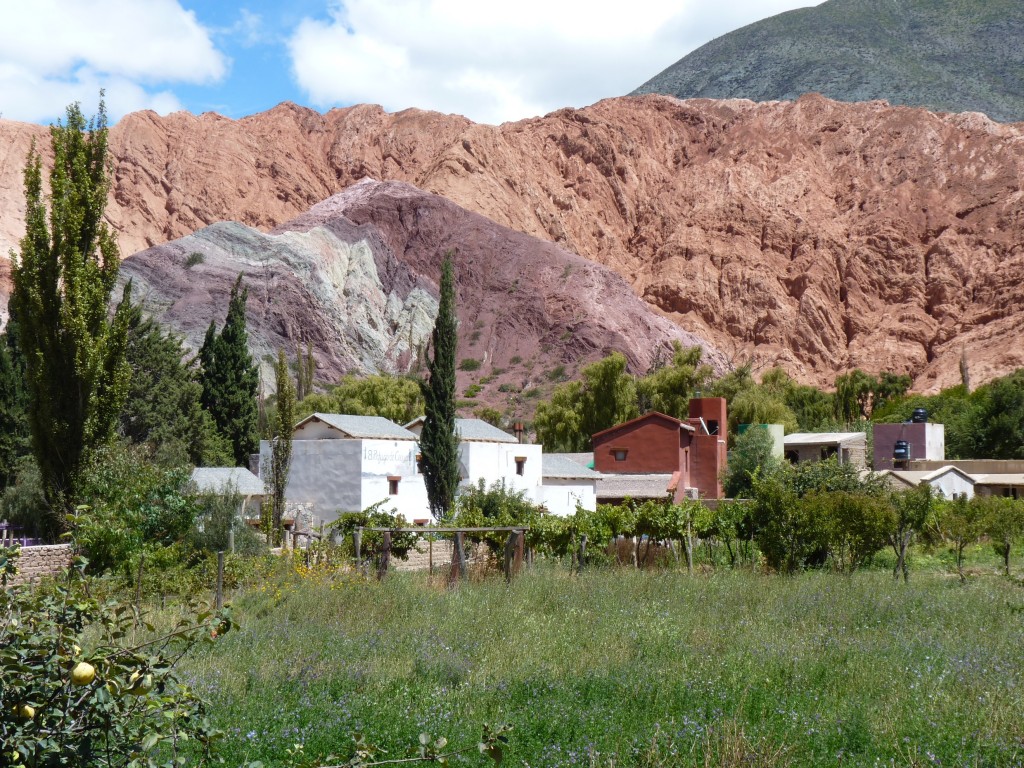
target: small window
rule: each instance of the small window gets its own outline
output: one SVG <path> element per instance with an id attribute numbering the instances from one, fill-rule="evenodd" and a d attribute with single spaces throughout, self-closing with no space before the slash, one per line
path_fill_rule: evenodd
<path id="1" fill-rule="evenodd" d="M 707 427 L 709 435 L 717 435 L 719 432 L 719 421 L 712 419 L 707 421 Z"/>
<path id="2" fill-rule="evenodd" d="M 527 457 L 515 457 L 516 471 L 516 475 L 523 476 L 525 473 L 525 465 Z"/>
<path id="3" fill-rule="evenodd" d="M 613 454 L 614 460 L 618 462 L 621 461 L 625 461 L 628 453 L 627 449 L 614 449 Z"/>
<path id="4" fill-rule="evenodd" d="M 389 490 L 389 495 L 398 495 L 399 489 L 399 482 L 401 478 L 400 476 L 388 476 Z"/>
<path id="5" fill-rule="evenodd" d="M 422 454 L 418 453 L 415 457 L 415 468 L 417 474 L 422 474 Z"/>

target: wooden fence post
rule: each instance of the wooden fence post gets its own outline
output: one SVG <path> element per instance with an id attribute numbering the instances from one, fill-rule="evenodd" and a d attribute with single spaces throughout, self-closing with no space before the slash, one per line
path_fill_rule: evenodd
<path id="1" fill-rule="evenodd" d="M 136 608 L 136 622 L 141 614 L 142 584 L 143 582 L 144 558 L 144 552 L 140 556 L 137 577 L 135 600 Z"/>
<path id="2" fill-rule="evenodd" d="M 378 581 L 382 581 L 388 571 L 391 550 L 392 536 L 390 531 L 383 532 L 383 545 L 377 572 L 377 577 Z"/>
<path id="3" fill-rule="evenodd" d="M 464 535 L 462 531 L 455 532 L 454 541 L 453 554 L 449 578 L 449 586 L 455 586 L 462 579 L 466 577 L 466 564 L 464 546 Z"/>
<path id="4" fill-rule="evenodd" d="M 223 608 L 223 587 L 224 565 L 224 551 L 218 551 L 217 556 L 217 571 L 216 590 L 215 603 L 217 611 Z"/>
<path id="5" fill-rule="evenodd" d="M 518 545 L 519 531 L 512 531 L 509 535 L 504 548 L 503 572 L 505 577 L 506 583 L 510 583 L 513 573 L 513 564 Z"/>
<path id="6" fill-rule="evenodd" d="M 362 531 L 362 527 L 357 527 L 353 533 L 353 537 L 355 557 L 355 565 L 357 570 L 361 569 L 361 553 Z"/>
<path id="7" fill-rule="evenodd" d="M 586 555 L 587 535 L 583 534 L 580 539 L 579 549 L 577 561 L 578 573 L 582 573 Z"/>

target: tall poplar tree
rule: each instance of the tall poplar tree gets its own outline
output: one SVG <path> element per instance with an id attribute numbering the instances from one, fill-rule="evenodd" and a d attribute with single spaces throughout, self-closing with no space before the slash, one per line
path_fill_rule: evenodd
<path id="1" fill-rule="evenodd" d="M 215 322 L 211 322 L 199 354 L 201 368 L 200 379 L 203 389 L 201 403 L 212 416 L 220 433 L 229 440 L 236 465 L 247 466 L 249 455 L 258 451 L 258 412 L 257 393 L 259 378 L 258 371 L 249 351 L 248 346 L 245 312 L 248 290 L 242 283 L 241 273 L 231 291 L 226 321 L 222 332 L 217 335 Z"/>
<path id="2" fill-rule="evenodd" d="M 109 315 L 109 301 L 118 276 L 120 258 L 117 245 L 103 218 L 109 187 L 107 171 L 107 119 L 102 99 L 97 116 L 87 123 L 77 103 L 67 108 L 66 123 L 50 127 L 55 162 L 49 176 L 50 197 L 43 197 L 42 159 L 33 145 L 24 173 L 26 200 L 26 232 L 17 255 L 12 253 L 14 287 L 10 302 L 19 322 L 19 341 L 25 358 L 29 421 L 33 451 L 39 467 L 50 512 L 42 528 L 51 537 L 67 528 L 66 514 L 75 507 L 78 477 L 91 449 L 111 439 L 128 390 L 130 368 L 126 362 L 128 286 L 112 320 Z"/>
<path id="3" fill-rule="evenodd" d="M 455 432 L 456 407 L 455 403 L 456 375 L 457 323 L 455 304 L 453 252 L 449 251 L 442 261 L 439 308 L 432 335 L 432 354 L 428 366 L 428 379 L 421 384 L 425 403 L 425 419 L 420 438 L 421 468 L 424 477 L 431 513 L 435 519 L 441 519 L 448 515 L 453 506 L 459 478 L 458 438 Z"/>
<path id="4" fill-rule="evenodd" d="M 270 478 L 273 497 L 272 504 L 272 518 L 273 544 L 280 544 L 283 532 L 282 520 L 286 504 L 285 494 L 292 453 L 292 430 L 295 424 L 296 400 L 296 390 L 293 384 L 284 351 L 279 350 L 277 363 L 275 367 L 276 403 L 270 461 Z M 300 356 L 298 365 L 302 365 Z"/>

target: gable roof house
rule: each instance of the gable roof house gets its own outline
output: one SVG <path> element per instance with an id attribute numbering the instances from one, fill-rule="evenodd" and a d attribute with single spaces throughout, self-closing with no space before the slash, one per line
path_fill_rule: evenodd
<path id="1" fill-rule="evenodd" d="M 642 499 L 671 497 L 677 501 L 687 497 L 717 499 L 723 496 L 720 477 L 727 463 L 726 404 L 724 398 L 693 398 L 689 404 L 689 417 L 684 421 L 659 412 L 652 412 L 597 433 L 592 437 L 594 452 L 594 469 L 602 474 L 598 487 L 598 501 L 602 503 L 620 503 L 624 498 Z"/>

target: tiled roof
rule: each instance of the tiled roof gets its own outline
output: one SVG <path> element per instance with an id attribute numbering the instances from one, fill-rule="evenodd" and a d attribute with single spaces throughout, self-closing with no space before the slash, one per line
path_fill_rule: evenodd
<path id="1" fill-rule="evenodd" d="M 598 479 L 602 475 L 573 460 L 568 454 L 542 454 L 542 478 L 575 479 Z"/>
<path id="2" fill-rule="evenodd" d="M 666 497 L 669 492 L 668 488 L 673 478 L 672 474 L 603 474 L 597 483 L 597 499 L 620 499 L 628 497 L 635 499 L 658 499 Z"/>
<path id="3" fill-rule="evenodd" d="M 192 470 L 191 481 L 199 492 L 220 494 L 237 493 L 243 496 L 261 496 L 267 494 L 261 479 L 247 469 L 236 467 L 202 467 Z"/>
<path id="4" fill-rule="evenodd" d="M 297 427 L 313 420 L 321 421 L 353 438 L 372 438 L 406 440 L 417 440 L 416 435 L 403 427 L 383 417 L 340 414 L 315 413 L 298 423 Z"/>

